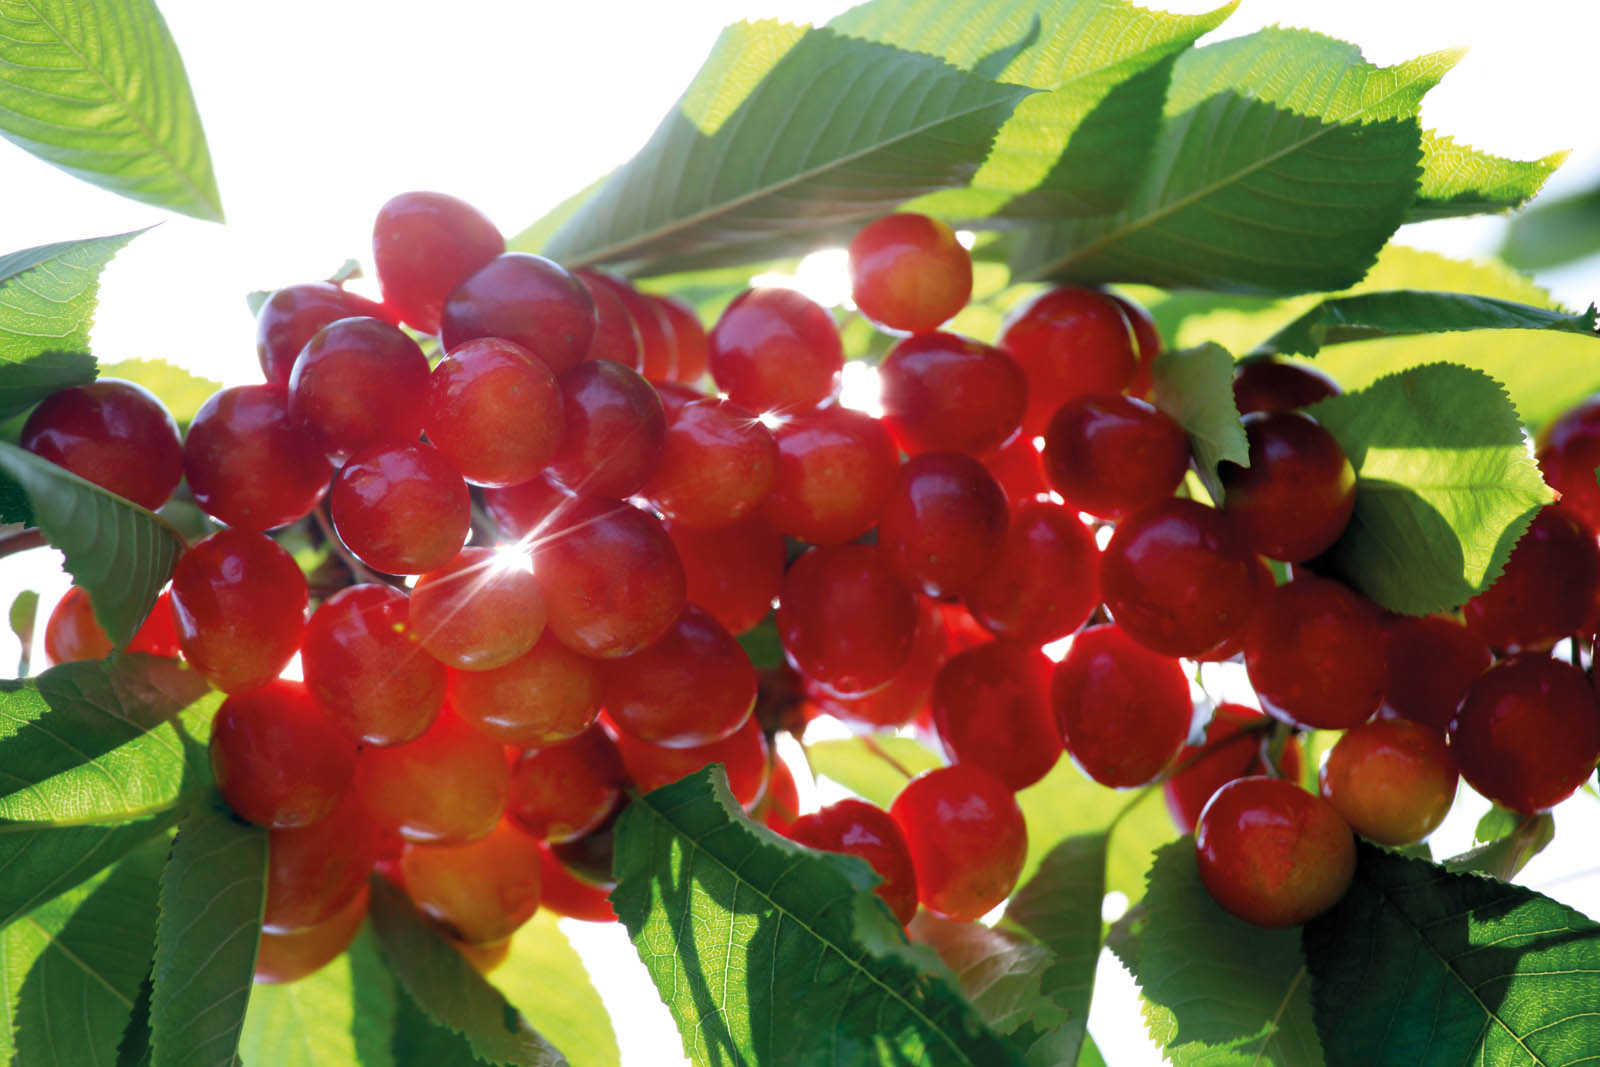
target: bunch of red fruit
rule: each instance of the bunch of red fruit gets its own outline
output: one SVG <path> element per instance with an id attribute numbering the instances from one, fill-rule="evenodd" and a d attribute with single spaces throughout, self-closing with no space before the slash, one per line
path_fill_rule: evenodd
<path id="1" fill-rule="evenodd" d="M 383 206 L 373 235 L 381 305 L 320 282 L 274 292 L 258 315 L 263 384 L 224 389 L 205 403 L 181 444 L 171 417 L 146 390 L 110 379 L 56 394 L 29 418 L 24 446 L 135 502 L 158 508 L 180 482 L 225 529 L 190 547 L 133 649 L 181 657 L 227 695 L 209 742 L 218 787 L 237 815 L 271 828 L 269 887 L 257 979 L 297 978 L 339 953 L 360 924 L 374 866 L 487 964 L 540 904 L 580 918 L 609 919 L 610 828 L 628 797 L 720 761 L 736 798 L 800 843 L 863 855 L 886 879 L 878 890 L 902 923 L 921 905 L 953 919 L 977 919 L 1007 897 L 1022 867 L 1027 839 L 1014 793 L 1044 777 L 1065 749 L 1094 780 L 1116 788 L 1165 780 L 1175 818 L 1196 830 L 1202 874 L 1220 904 L 1255 922 L 1298 923 L 1338 899 L 1354 870 L 1351 828 L 1388 844 L 1427 835 L 1451 805 L 1457 772 L 1508 808 L 1537 811 L 1574 791 L 1600 758 L 1600 712 L 1583 673 L 1537 651 L 1572 633 L 1592 634 L 1599 559 L 1594 535 L 1562 506 L 1542 513 L 1499 582 L 1457 618 L 1390 618 L 1315 566 L 1352 515 L 1356 478 L 1334 438 L 1298 408 L 1337 390 L 1325 377 L 1286 363 L 1242 364 L 1235 385 L 1250 444 L 1250 467 L 1224 464 L 1225 507 L 1178 495 L 1192 458 L 1184 429 L 1144 399 L 1161 340 L 1144 310 L 1096 289 L 1052 289 L 1013 315 L 995 346 L 937 330 L 970 299 L 971 258 L 946 225 L 919 215 L 891 215 L 864 228 L 849 249 L 856 306 L 899 339 L 881 366 L 882 419 L 840 405 L 841 337 L 831 313 L 794 290 L 754 288 L 732 301 L 708 335 L 687 305 L 514 251 L 476 210 L 442 194 L 410 193 Z M 794 820 L 795 786 L 764 732 L 818 711 L 863 728 L 931 725 L 953 764 L 911 780 L 888 813 L 854 800 Z M 1195 710 L 1181 661 L 1240 656 L 1271 720 L 1249 709 L 1219 708 L 1198 748 L 1187 748 Z M 353 580 L 306 614 L 311 590 L 296 560 L 264 532 L 311 516 Z M 46 644 L 57 662 L 110 652 L 82 597 L 68 597 L 50 620 Z M 1349 729 L 1323 771 L 1323 800 L 1298 788 L 1295 729 Z M 772 608 L 790 670 L 758 675 L 736 636 L 761 624 Z M 1294 565 L 1294 579 L 1277 586 L 1264 557 Z M 1058 667 L 1040 648 L 1076 634 Z M 298 651 L 305 683 L 280 677 Z"/>

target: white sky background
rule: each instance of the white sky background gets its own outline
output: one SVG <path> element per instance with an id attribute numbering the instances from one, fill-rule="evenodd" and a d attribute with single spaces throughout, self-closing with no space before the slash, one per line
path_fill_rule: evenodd
<path id="1" fill-rule="evenodd" d="M 103 362 L 159 356 L 230 384 L 259 379 L 245 293 L 328 276 L 348 257 L 369 261 L 372 216 L 387 197 L 412 188 L 444 190 L 477 205 L 509 235 L 633 154 L 695 71 L 721 26 L 743 16 L 821 22 L 849 4 L 816 0 L 695 0 L 691 3 L 518 3 L 459 0 L 447 5 L 361 0 L 284 0 L 262 7 L 198 0 L 165 0 L 160 4 L 182 51 L 203 119 L 229 224 L 225 227 L 180 218 L 104 193 L 0 142 L 0 184 L 8 209 L 0 218 L 0 251 L 162 224 L 121 253 L 105 273 L 93 347 Z M 1591 0 L 1499 2 L 1423 0 L 1245 0 L 1218 35 L 1233 36 L 1274 22 L 1311 28 L 1361 44 L 1369 61 L 1387 64 L 1458 44 L 1472 50 L 1423 104 L 1424 123 L 1477 147 L 1521 159 L 1571 148 L 1574 156 L 1548 186 L 1552 192 L 1572 191 L 1600 177 L 1594 49 L 1600 38 L 1600 5 Z M 619 930 L 574 930 L 611 1004 L 626 1064 L 674 1063 L 678 1038 Z M 1530 867 L 1524 880 L 1600 916 L 1592 843 L 1600 829 L 1600 806 L 1582 797 L 1560 810 L 1558 844 Z M 1103 966 L 1092 1029 L 1113 1066 L 1160 1062 L 1146 1046 L 1125 978 L 1115 965 Z M 1455 255 L 1485 254 L 1498 245 L 1502 219 L 1430 223 L 1402 233 L 1404 241 Z M 66 585 L 49 553 L 31 553 L 0 564 L 0 605 L 25 584 L 42 590 L 48 605 Z M 1600 263 L 1542 278 L 1564 301 L 1581 307 L 1600 296 Z M 1477 810 L 1443 830 L 1455 852 Z M 1215 5 L 1197 0 L 1169 0 L 1152 6 L 1195 12 Z M 0 671 L 16 659 L 10 634 L 0 644 Z"/>

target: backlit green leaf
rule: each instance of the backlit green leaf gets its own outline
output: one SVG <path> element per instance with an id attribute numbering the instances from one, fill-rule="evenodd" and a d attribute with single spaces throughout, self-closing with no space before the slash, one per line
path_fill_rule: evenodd
<path id="1" fill-rule="evenodd" d="M 1145 877 L 1155 849 L 1178 835 L 1156 786 L 1137 791 L 1118 791 L 1098 784 L 1078 770 L 1071 758 L 1064 755 L 1043 779 L 1016 794 L 1028 827 L 1029 853 L 1018 884 L 1026 884 L 1057 844 L 1069 838 L 1111 829 L 1106 865 L 1104 890 L 1122 892 L 1130 903 L 1139 900 L 1145 892 Z"/>
<path id="2" fill-rule="evenodd" d="M 390 1048 L 397 1010 L 394 978 L 382 959 L 370 929 L 364 926 L 347 952 L 311 975 L 290 983 L 256 985 L 251 993 L 238 1052 L 244 1067 L 322 1067 L 326 1065 L 358 1065 L 362 1067 L 392 1067 L 394 1062 Z"/>
<path id="3" fill-rule="evenodd" d="M 555 914 L 543 908 L 513 936 L 507 959 L 487 976 L 533 1026 L 565 1054 L 574 1067 L 618 1067 L 620 1057 L 610 1017 L 592 983 L 583 962 L 560 929 Z"/>
<path id="4" fill-rule="evenodd" d="M 1592 255 L 1600 250 L 1600 184 L 1570 196 L 1542 201 L 1513 217 L 1508 226 L 1501 255 L 1507 263 L 1521 270 L 1537 270 L 1557 266 Z"/>
<path id="5" fill-rule="evenodd" d="M 1197 472 L 1213 500 L 1221 504 L 1223 492 L 1216 466 L 1225 460 L 1244 466 L 1249 466 L 1249 447 L 1232 392 L 1234 361 L 1231 355 L 1218 345 L 1210 344 L 1191 349 L 1164 352 L 1157 357 L 1152 372 L 1152 400 L 1155 406 L 1173 418 L 1188 434 Z"/>
<path id="6" fill-rule="evenodd" d="M 1408 222 L 1509 210 L 1523 205 L 1540 190 L 1548 178 L 1570 153 L 1558 152 L 1539 160 L 1521 161 L 1498 157 L 1455 142 L 1452 138 L 1426 130 L 1423 135 L 1423 172 L 1417 199 L 1406 216 Z"/>
<path id="7" fill-rule="evenodd" d="M 198 375 L 161 359 L 132 359 L 102 366 L 100 370 L 101 377 L 124 379 L 143 386 L 159 397 L 181 428 L 186 428 L 204 403 L 215 393 L 223 388 L 221 383 Z"/>
<path id="8" fill-rule="evenodd" d="M 1462 293 L 1396 290 L 1327 299 L 1256 347 L 1255 354 L 1281 354 L 1316 355 L 1323 346 L 1400 336 L 1476 330 L 1550 330 L 1598 339 L 1595 306 L 1580 314 Z"/>
<path id="9" fill-rule="evenodd" d="M 1508 831 L 1465 852 L 1442 861 L 1443 868 L 1457 873 L 1480 872 L 1508 882 L 1536 855 L 1554 840 L 1555 824 L 1551 815 L 1547 812 L 1537 815 L 1517 816 Z M 1501 809 L 1492 809 L 1491 816 Z"/>
<path id="10" fill-rule="evenodd" d="M 811 768 L 818 775 L 828 778 L 886 811 L 911 776 L 944 765 L 945 760 L 915 739 L 886 736 L 871 736 L 808 743 L 806 749 Z"/>

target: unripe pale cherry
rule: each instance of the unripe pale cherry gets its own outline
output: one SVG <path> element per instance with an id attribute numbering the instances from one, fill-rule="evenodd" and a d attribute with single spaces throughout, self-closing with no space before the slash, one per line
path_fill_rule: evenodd
<path id="1" fill-rule="evenodd" d="M 419 909 L 461 941 L 471 944 L 485 944 L 508 938 L 537 911 L 540 895 L 540 861 L 536 840 L 507 819 L 499 822 L 487 835 L 472 841 L 457 843 L 406 843 L 400 862 L 405 890 Z"/>
<path id="2" fill-rule="evenodd" d="M 1397 718 L 1370 722 L 1347 731 L 1331 749 L 1319 775 L 1321 794 L 1335 807 L 1355 832 L 1380 844 L 1395 846 L 1422 840 L 1441 824 L 1455 799 L 1458 776 L 1453 758 L 1438 730 L 1409 720 Z"/>
<path id="3" fill-rule="evenodd" d="M 848 258 L 853 300 L 864 315 L 894 331 L 919 332 L 935 330 L 963 308 L 973 289 L 971 256 L 948 224 L 920 213 L 898 213 L 879 218 L 861 228 L 849 244 Z"/>

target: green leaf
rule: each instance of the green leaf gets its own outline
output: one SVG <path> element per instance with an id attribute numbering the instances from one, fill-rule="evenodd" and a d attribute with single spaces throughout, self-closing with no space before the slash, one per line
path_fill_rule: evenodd
<path id="1" fill-rule="evenodd" d="M 176 823 L 190 781 L 180 728 L 193 729 L 212 713 L 219 699 L 194 672 L 174 660 L 132 655 L 123 659 L 64 664 L 26 681 L 0 683 L 0 812 L 0 920 L 1 926 L 90 876 Z"/>
<path id="2" fill-rule="evenodd" d="M 1579 314 L 1462 293 L 1398 290 L 1327 299 L 1258 346 L 1253 354 L 1283 354 L 1316 355 L 1322 346 L 1400 336 L 1474 330 L 1552 330 L 1600 339 L 1596 331 L 1596 309 L 1592 304 L 1586 313 Z"/>
<path id="3" fill-rule="evenodd" d="M 1059 843 L 1044 856 L 1035 875 L 1016 891 L 1005 912 L 1006 924 L 1026 931 L 1050 952 L 1054 961 L 1042 978 L 1040 993 L 1067 1011 L 1067 1023 L 1054 1032 L 1041 1034 L 1027 1052 L 1028 1062 L 1039 1065 L 1076 1062 L 1083 1044 L 1100 948 L 1108 837 L 1102 833 L 1074 836 Z"/>
<path id="4" fill-rule="evenodd" d="M 927 970 L 880 899 L 869 891 L 879 878 L 857 857 L 809 851 L 748 821 L 714 767 L 633 800 L 617 826 L 615 907 L 678 1025 L 687 1054 L 698 1062 L 806 1062 L 1006 1065 L 1019 1062 L 1012 1048 L 983 1026 L 970 1004 Z"/>
<path id="5" fill-rule="evenodd" d="M 117 1049 L 116 1067 L 149 1067 L 151 1061 L 149 1023 L 150 1001 L 153 989 L 148 971 L 139 987 L 129 1020 Z"/>
<path id="6" fill-rule="evenodd" d="M 1426 130 L 1423 135 L 1423 172 L 1417 199 L 1408 213 L 1406 221 L 1410 222 L 1510 210 L 1521 206 L 1541 189 L 1547 179 L 1567 158 L 1569 152 L 1558 152 L 1539 160 L 1521 161 L 1502 158 L 1456 143 L 1452 138 Z"/>
<path id="7" fill-rule="evenodd" d="M 1421 131 L 1415 116 L 1421 97 L 1459 57 L 1444 52 L 1385 69 L 1366 64 L 1353 46 L 1305 31 L 1272 28 L 1184 53 L 1177 59 L 1154 152 L 1125 207 L 1114 214 L 1032 228 L 1019 236 L 1010 258 L 1016 276 L 1085 282 L 1132 281 L 1172 288 L 1208 288 L 1239 293 L 1288 293 L 1339 288 L 1357 282 L 1406 215 L 1418 181 Z"/>
<path id="8" fill-rule="evenodd" d="M 1244 466 L 1249 466 L 1248 442 L 1233 395 L 1234 360 L 1226 350 L 1212 343 L 1192 349 L 1166 351 L 1157 357 L 1152 373 L 1152 400 L 1155 406 L 1177 421 L 1189 436 L 1196 471 L 1214 501 L 1220 505 L 1224 498 L 1217 472 L 1219 463 L 1225 460 Z"/>
<path id="9" fill-rule="evenodd" d="M 1077 769 L 1070 757 L 1064 756 L 1044 779 L 1016 794 L 1028 828 L 1029 853 L 1018 884 L 1026 884 L 1057 844 L 1071 837 L 1102 831 L 1112 832 L 1105 870 L 1105 891 L 1123 892 L 1130 904 L 1139 900 L 1145 892 L 1145 876 L 1156 848 L 1178 836 L 1157 786 L 1137 791 L 1118 791 L 1098 784 Z"/>
<path id="10" fill-rule="evenodd" d="M 555 914 L 542 909 L 513 936 L 507 959 L 489 975 L 491 981 L 530 1023 L 566 1054 L 573 1067 L 617 1067 L 621 1060 L 610 1018 L 592 983 L 583 962 L 560 929 Z"/>
<path id="11" fill-rule="evenodd" d="M 1550 268 L 1589 256 L 1600 250 L 1600 184 L 1579 193 L 1559 199 L 1543 201 L 1510 219 L 1501 253 L 1505 261 L 1516 268 L 1528 271 Z"/>
<path id="12" fill-rule="evenodd" d="M 403 988 L 396 986 L 397 1009 L 394 1033 L 391 1046 L 395 1067 L 438 1067 L 443 1064 L 455 1067 L 475 1067 L 486 1062 L 476 1056 L 465 1037 L 432 1018 Z"/>
<path id="13" fill-rule="evenodd" d="M 1031 89 L 974 78 L 931 57 L 818 30 L 765 21 L 737 23 L 724 31 L 694 82 L 641 151 L 577 209 L 548 241 L 543 253 L 575 267 L 612 262 L 637 275 L 804 253 L 840 237 L 918 194 L 966 184 L 985 156 L 997 130 Z"/>
<path id="14" fill-rule="evenodd" d="M 1508 882 L 1536 855 L 1552 842 L 1555 832 L 1555 823 L 1548 811 L 1536 816 L 1516 816 L 1516 823 L 1503 835 L 1442 862 L 1445 869 L 1458 873 L 1479 872 Z"/>
<path id="15" fill-rule="evenodd" d="M 770 670 L 782 666 L 785 660 L 774 614 L 769 612 L 757 625 L 737 635 L 736 639 L 756 670 Z"/>
<path id="16" fill-rule="evenodd" d="M 587 201 L 604 186 L 612 175 L 608 174 L 595 180 L 577 192 L 564 199 L 538 219 L 507 240 L 507 251 L 518 251 L 537 254 L 562 225 Z"/>
<path id="17" fill-rule="evenodd" d="M 39 595 L 36 590 L 26 589 L 16 594 L 8 613 L 8 621 L 13 633 L 17 637 L 21 649 L 18 676 L 23 677 L 29 673 L 30 653 L 35 631 L 39 601 Z"/>
<path id="18" fill-rule="evenodd" d="M 397 1014 L 395 979 L 384 963 L 371 931 L 364 926 L 347 952 L 305 978 L 289 983 L 256 985 L 251 993 L 239 1047 L 240 1058 L 245 1067 L 322 1067 L 326 1065 L 360 1065 L 364 1067 L 390 1067 L 394 1062 L 389 1046 Z"/>
<path id="19" fill-rule="evenodd" d="M 1414 616 L 1454 608 L 1495 581 L 1511 550 L 1539 508 L 1553 500 L 1525 446 L 1516 412 L 1498 382 L 1478 370 L 1447 364 L 1431 364 L 1389 376 L 1360 391 L 1330 398 L 1307 409 L 1338 440 L 1357 472 L 1357 499 L 1350 525 L 1324 559 L 1331 568 L 1381 606 Z"/>
<path id="20" fill-rule="evenodd" d="M 452 945 L 416 911 L 403 892 L 383 878 L 374 877 L 369 914 L 384 955 L 403 989 L 433 1020 L 464 1036 L 472 1051 L 487 1063 L 563 1067 L 568 1062 L 490 985 Z"/>
<path id="21" fill-rule="evenodd" d="M 1429 1063 L 1524 1063 L 1560 1065 L 1589 1061 L 1600 1044 L 1600 967 L 1600 926 L 1574 911 L 1530 890 L 1474 875 L 1450 874 L 1434 865 L 1359 844 L 1355 882 L 1340 903 L 1304 928 L 1305 953 L 1312 976 L 1316 1019 L 1331 1064 L 1372 1066 Z"/>
<path id="22" fill-rule="evenodd" d="M 201 122 L 177 48 L 164 21 L 152 0 L 130 0 L 107 4 L 70 3 L 65 0 L 39 0 L 0 9 L 0 67 L 7 71 L 0 83 L 0 135 L 78 178 L 133 199 L 212 222 L 224 219 Z"/>
<path id="23" fill-rule="evenodd" d="M 186 429 L 203 404 L 215 393 L 223 388 L 221 383 L 195 374 L 161 359 L 133 359 L 102 366 L 100 372 L 101 377 L 124 379 L 143 386 L 155 394 L 167 408 L 181 428 Z"/>
<path id="24" fill-rule="evenodd" d="M 153 1067 L 235 1064 L 251 991 L 266 892 L 268 837 L 266 828 L 246 824 L 224 809 L 220 796 L 194 806 L 180 826 L 161 884 L 150 1018 Z"/>
<path id="25" fill-rule="evenodd" d="M 35 909 L 0 933 L 0 989 L 5 990 L 4 1025 L 0 1027 L 0 1052 L 5 1062 L 68 1067 L 109 1061 L 120 1042 L 149 966 L 155 933 L 156 886 L 166 855 L 166 841 L 150 841 L 114 866 Z"/>
<path id="26" fill-rule="evenodd" d="M 22 412 L 55 391 L 94 380 L 97 365 L 89 352 L 89 333 L 95 309 L 99 274 L 112 257 L 142 230 L 118 235 L 34 247 L 0 257 L 0 418 Z"/>
<path id="27" fill-rule="evenodd" d="M 153 513 L 16 446 L 0 442 L 0 471 L 9 476 L 25 493 L 33 522 L 65 557 L 65 568 L 89 595 L 97 619 L 118 648 L 126 645 L 137 631 L 169 579 L 184 545 L 177 531 Z"/>
<path id="28" fill-rule="evenodd" d="M 1114 211 L 1124 205 L 1132 189 L 1127 175 L 1143 172 L 1154 142 L 1174 57 L 1232 13 L 1233 3 L 1198 17 L 1151 11 L 1120 0 L 1055 0 L 1035 5 L 998 5 L 982 0 L 874 0 L 847 11 L 828 24 L 839 32 L 939 57 L 954 66 L 1000 82 L 1044 90 L 1022 102 L 997 135 L 994 146 L 968 188 L 931 193 L 906 208 L 967 220 L 991 216 L 1046 218 Z"/>
<path id="29" fill-rule="evenodd" d="M 861 737 L 814 742 L 806 745 L 807 758 L 814 773 L 828 778 L 886 811 L 911 776 L 944 765 L 944 759 L 913 738 L 886 736 L 869 738 Z"/>
<path id="30" fill-rule="evenodd" d="M 1477 843 L 1488 843 L 1513 833 L 1525 816 L 1495 805 L 1481 817 L 1475 828 L 1473 840 Z"/>
<path id="31" fill-rule="evenodd" d="M 1223 912 L 1200 882 L 1192 836 L 1164 845 L 1150 871 L 1143 932 L 1137 942 L 1134 974 L 1146 999 L 1145 1018 L 1153 1041 L 1166 1047 L 1167 1058 L 1180 1067 L 1191 1064 L 1314 1067 L 1324 1061 L 1313 1018 L 1311 992 L 1297 929 L 1262 929 Z"/>

